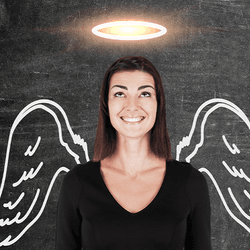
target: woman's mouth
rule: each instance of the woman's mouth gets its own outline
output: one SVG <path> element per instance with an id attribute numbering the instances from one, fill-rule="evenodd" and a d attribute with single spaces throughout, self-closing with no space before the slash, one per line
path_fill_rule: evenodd
<path id="1" fill-rule="evenodd" d="M 141 116 L 139 117 L 121 117 L 121 119 L 127 122 L 134 123 L 140 122 L 141 121 L 145 119 L 145 117 Z"/>

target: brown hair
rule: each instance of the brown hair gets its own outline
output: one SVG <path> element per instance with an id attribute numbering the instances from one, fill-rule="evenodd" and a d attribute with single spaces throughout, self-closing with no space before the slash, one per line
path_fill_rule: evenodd
<path id="1" fill-rule="evenodd" d="M 151 62 L 149 62 L 146 58 L 139 56 L 132 57 L 124 57 L 119 59 L 110 66 L 107 71 L 104 77 L 102 84 L 100 98 L 100 102 L 99 117 L 96 136 L 94 148 L 94 154 L 93 161 L 98 161 L 103 159 L 113 154 L 116 148 L 116 131 L 111 124 L 109 116 L 108 105 L 108 99 L 110 80 L 113 75 L 118 72 L 129 71 L 134 71 L 138 70 L 152 75 L 154 79 L 155 83 L 156 94 L 157 102 L 157 109 L 156 120 L 151 132 L 150 146 L 151 150 L 157 157 L 166 159 L 167 160 L 171 160 L 171 150 L 170 141 L 167 129 L 166 120 L 166 114 L 165 101 L 164 90 L 161 78 L 158 72 Z"/>

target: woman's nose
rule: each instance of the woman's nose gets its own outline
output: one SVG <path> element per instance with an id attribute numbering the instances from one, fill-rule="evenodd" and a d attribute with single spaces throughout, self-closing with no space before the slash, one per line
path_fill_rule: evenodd
<path id="1" fill-rule="evenodd" d="M 135 97 L 129 97 L 131 98 L 127 98 L 126 106 L 126 110 L 130 111 L 134 111 L 138 110 L 139 106 L 138 107 L 139 102 L 138 104 L 138 99 Z"/>

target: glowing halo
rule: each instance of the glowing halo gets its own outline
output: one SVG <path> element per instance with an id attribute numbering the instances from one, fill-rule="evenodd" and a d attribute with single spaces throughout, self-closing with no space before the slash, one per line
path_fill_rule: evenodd
<path id="1" fill-rule="evenodd" d="M 164 35 L 167 31 L 167 29 L 161 25 L 149 22 L 137 21 L 118 21 L 114 22 L 104 23 L 96 26 L 92 29 L 92 33 L 100 37 L 109 39 L 120 40 L 142 40 L 154 38 Z"/>

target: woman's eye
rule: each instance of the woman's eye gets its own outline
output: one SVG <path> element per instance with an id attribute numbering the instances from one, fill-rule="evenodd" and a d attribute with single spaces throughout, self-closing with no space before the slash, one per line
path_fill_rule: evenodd
<path id="1" fill-rule="evenodd" d="M 140 94 L 142 95 L 140 96 L 146 97 L 150 97 L 152 95 L 148 92 L 144 92 Z"/>
<path id="2" fill-rule="evenodd" d="M 122 92 L 118 92 L 113 95 L 116 97 L 123 97 L 124 95 Z"/>

